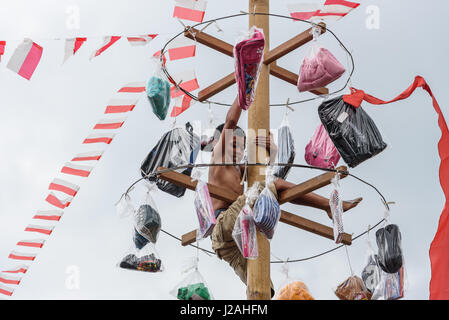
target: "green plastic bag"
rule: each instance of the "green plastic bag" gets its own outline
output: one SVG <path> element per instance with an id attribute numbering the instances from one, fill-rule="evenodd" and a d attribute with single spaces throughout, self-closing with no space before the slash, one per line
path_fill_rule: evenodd
<path id="1" fill-rule="evenodd" d="M 153 113 L 161 120 L 165 119 L 169 108 L 171 99 L 170 86 L 169 82 L 163 78 L 159 63 L 158 70 L 149 80 L 146 87 L 146 93 L 153 110 Z"/>
<path id="2" fill-rule="evenodd" d="M 182 287 L 178 289 L 177 299 L 182 300 L 211 300 L 211 297 L 208 288 L 203 284 L 205 283 L 194 283 L 196 284 L 191 284 L 186 287 Z"/>

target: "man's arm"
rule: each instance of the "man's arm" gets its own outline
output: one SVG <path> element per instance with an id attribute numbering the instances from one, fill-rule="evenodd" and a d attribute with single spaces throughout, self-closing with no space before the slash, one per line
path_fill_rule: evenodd
<path id="1" fill-rule="evenodd" d="M 214 150 L 214 154 L 223 160 L 226 152 L 226 143 L 232 147 L 233 140 L 232 135 L 228 135 L 228 140 L 225 139 L 226 135 L 226 130 L 234 130 L 237 126 L 239 119 L 241 115 L 242 109 L 239 104 L 239 100 L 237 96 L 227 114 L 222 133 L 221 132 L 220 138 L 215 147 Z M 221 157 L 215 151 L 220 151 Z"/>

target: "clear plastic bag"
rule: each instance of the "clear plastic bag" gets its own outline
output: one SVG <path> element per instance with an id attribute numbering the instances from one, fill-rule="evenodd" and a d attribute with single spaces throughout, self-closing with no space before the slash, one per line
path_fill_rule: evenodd
<path id="1" fill-rule="evenodd" d="M 333 169 L 338 163 L 340 159 L 340 155 L 337 150 L 321 122 L 316 129 L 310 141 L 306 147 L 305 152 L 305 159 L 308 164 L 316 167 Z"/>
<path id="2" fill-rule="evenodd" d="M 340 284 L 335 291 L 336 296 L 341 300 L 370 300 L 372 295 L 365 286 L 363 281 L 360 277 L 353 275 Z"/>
<path id="3" fill-rule="evenodd" d="M 397 273 L 387 273 L 381 270 L 381 278 L 373 294 L 372 300 L 397 300 L 403 298 L 405 294 L 406 282 L 406 271 L 404 262 L 402 266 Z"/>
<path id="4" fill-rule="evenodd" d="M 207 183 L 199 179 L 196 188 L 194 202 L 195 207 L 199 223 L 199 229 L 197 233 L 197 240 L 199 240 L 207 237 L 211 234 L 216 222 L 215 214 L 214 213 L 211 199 L 207 184 Z"/>
<path id="5" fill-rule="evenodd" d="M 381 273 L 382 271 L 378 263 L 378 258 L 373 249 L 370 241 L 368 237 L 367 245 L 368 247 L 367 252 L 366 265 L 362 271 L 361 277 L 367 289 L 373 294 L 380 281 Z"/>
<path id="6" fill-rule="evenodd" d="M 239 102 L 242 109 L 247 110 L 253 102 L 263 58 L 265 43 L 264 35 L 262 29 L 253 26 L 246 35 L 239 39 L 237 43 L 234 47 L 235 69 L 235 75 L 238 88 Z"/>
<path id="7" fill-rule="evenodd" d="M 341 243 L 343 236 L 344 232 L 343 221 L 343 211 L 341 195 L 340 193 L 339 174 L 338 174 L 332 179 L 332 183 L 334 187 L 329 198 L 329 203 L 332 215 L 333 225 L 334 239 L 337 244 Z"/>
<path id="8" fill-rule="evenodd" d="M 318 36 L 321 32 L 319 27 L 313 27 L 312 32 L 314 36 L 308 55 L 304 59 L 300 68 L 299 77 L 297 85 L 299 91 L 302 92 L 313 90 L 326 86 L 339 78 L 344 74 L 345 70 L 344 66 L 340 63 L 330 51 L 320 46 L 317 40 Z"/>
<path id="9" fill-rule="evenodd" d="M 209 289 L 209 288 L 199 270 L 196 264 L 193 271 L 191 272 L 179 283 L 169 292 L 174 297 L 179 300 L 214 300 L 213 296 Z"/>
<path id="10" fill-rule="evenodd" d="M 268 239 L 272 239 L 278 222 L 280 218 L 281 212 L 280 206 L 275 195 L 272 190 L 275 192 L 274 181 L 274 176 L 270 174 L 270 170 L 267 170 L 266 181 L 266 185 L 260 194 L 255 203 L 253 209 L 253 215 L 255 224 L 257 229 Z"/>
<path id="11" fill-rule="evenodd" d="M 244 258 L 251 259 L 257 259 L 258 255 L 257 236 L 257 230 L 254 221 L 253 213 L 251 208 L 254 204 L 257 198 L 258 194 L 258 185 L 256 182 L 252 187 L 247 190 L 246 195 L 246 202 L 244 206 L 237 217 L 233 229 L 232 236 L 236 244 Z"/>
<path id="12" fill-rule="evenodd" d="M 342 96 L 325 101 L 319 106 L 318 111 L 319 116 L 330 138 L 345 162 L 352 168 L 383 151 L 387 146 L 384 142 L 380 133 L 373 121 L 365 111 L 360 107 L 356 108 L 351 105 L 344 102 Z"/>
<path id="13" fill-rule="evenodd" d="M 119 218 L 123 218 L 134 215 L 135 209 L 132 203 L 130 196 L 127 194 L 123 194 L 119 201 L 116 204 L 116 210 L 119 217 Z"/>
<path id="14" fill-rule="evenodd" d="M 200 148 L 200 138 L 193 132 L 193 128 L 189 122 L 183 127 L 177 127 L 164 134 L 155 147 L 151 151 L 144 160 L 141 167 L 142 176 L 147 178 L 150 182 L 156 182 L 159 189 L 176 197 L 182 197 L 185 193 L 185 188 L 157 178 L 153 176 L 147 177 L 150 174 L 156 172 L 159 167 L 171 168 L 184 165 L 194 164 Z M 187 168 L 179 171 L 183 174 L 190 176 L 192 172 L 192 168 Z"/>
<path id="15" fill-rule="evenodd" d="M 137 271 L 150 272 L 159 272 L 163 271 L 163 267 L 162 262 L 159 256 L 153 243 L 149 243 L 142 248 L 143 249 L 138 249 L 133 245 L 127 252 L 118 265 L 120 268 Z"/>
<path id="16" fill-rule="evenodd" d="M 147 191 L 144 203 L 135 211 L 134 220 L 134 231 L 133 240 L 135 245 L 137 249 L 141 249 L 149 242 L 156 243 L 159 233 L 161 229 L 161 218 L 158 211 L 156 206 L 152 198 L 150 193 L 155 186 L 148 184 L 147 187 Z"/>
<path id="17" fill-rule="evenodd" d="M 376 233 L 376 240 L 378 248 L 378 258 L 380 266 L 384 272 L 392 274 L 397 273 L 401 269 L 403 261 L 402 251 L 401 244 L 401 234 L 398 226 L 394 224 L 389 224 L 382 228 L 378 229 Z"/>
<path id="18" fill-rule="evenodd" d="M 153 58 L 156 65 L 156 71 L 152 77 L 148 81 L 146 88 L 146 93 L 150 103 L 152 107 L 153 113 L 161 120 L 165 120 L 171 100 L 170 85 L 163 74 L 161 67 L 162 67 L 161 63 L 159 58 Z"/>
<path id="19" fill-rule="evenodd" d="M 287 263 L 282 267 L 281 271 L 285 276 L 285 280 L 281 284 L 278 289 L 274 298 L 276 300 L 315 300 L 311 294 L 308 288 L 304 282 L 294 279 L 289 276 Z"/>
<path id="20" fill-rule="evenodd" d="M 287 112 L 286 112 L 283 119 L 281 125 L 278 130 L 278 156 L 277 154 L 278 163 L 284 163 L 293 164 L 296 155 L 295 150 L 293 135 L 291 129 L 288 119 Z M 292 167 L 286 166 L 279 166 L 275 167 L 274 174 L 277 178 L 286 179 L 287 175 L 291 168 Z"/>

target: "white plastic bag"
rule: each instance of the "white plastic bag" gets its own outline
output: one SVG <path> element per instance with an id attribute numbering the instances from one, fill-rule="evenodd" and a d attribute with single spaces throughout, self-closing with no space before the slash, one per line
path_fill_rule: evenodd
<path id="1" fill-rule="evenodd" d="M 288 119 L 288 112 L 286 112 L 283 119 L 281 124 L 278 130 L 278 150 L 277 159 L 278 163 L 284 163 L 293 164 L 296 155 L 295 150 L 293 135 L 291 129 Z M 277 177 L 284 179 L 286 179 L 287 175 L 291 168 L 292 167 L 286 166 L 279 166 L 275 167 L 274 174 Z"/>
<path id="2" fill-rule="evenodd" d="M 336 177 L 332 178 L 332 182 L 334 189 L 331 194 L 329 200 L 330 209 L 331 209 L 333 223 L 334 239 L 337 244 L 342 242 L 344 232 L 343 223 L 343 211 L 341 195 L 340 193 L 339 174 L 337 173 Z"/>
<path id="3" fill-rule="evenodd" d="M 369 232 L 368 235 L 367 246 L 368 246 L 367 250 L 366 265 L 363 270 L 361 276 L 364 283 L 367 289 L 373 294 L 380 281 L 381 273 L 382 271 L 378 263 L 378 258 L 373 249 L 369 237 Z"/>
<path id="4" fill-rule="evenodd" d="M 120 218 L 124 218 L 133 215 L 135 210 L 130 197 L 128 194 L 123 194 L 119 201 L 116 204 L 116 211 L 119 217 Z"/>
<path id="5" fill-rule="evenodd" d="M 382 270 L 381 273 L 381 277 L 380 281 L 373 294 L 372 300 L 397 300 L 403 298 L 405 294 L 406 282 L 406 271 L 404 261 L 403 264 L 399 271 L 395 273 L 387 273 Z"/>
<path id="6" fill-rule="evenodd" d="M 207 183 L 199 179 L 196 188 L 194 202 L 199 224 L 199 228 L 197 234 L 197 241 L 207 237 L 211 234 L 214 227 L 216 223 L 216 218 L 214 213 L 211 199 L 207 184 Z"/>

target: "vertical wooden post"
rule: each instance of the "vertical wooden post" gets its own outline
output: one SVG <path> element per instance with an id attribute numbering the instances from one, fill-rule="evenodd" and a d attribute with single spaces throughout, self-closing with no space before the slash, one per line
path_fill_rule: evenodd
<path id="1" fill-rule="evenodd" d="M 260 163 L 265 163 L 268 155 L 266 151 L 260 148 L 256 150 L 255 145 L 251 146 L 255 135 L 269 135 L 270 122 L 269 75 L 269 65 L 262 64 L 255 100 L 249 110 L 248 119 L 248 160 L 255 160 Z M 247 267 L 247 300 L 267 300 L 271 299 L 270 278 L 270 245 L 267 239 L 263 235 L 258 232 L 257 236 L 258 242 L 258 259 L 254 260 L 248 260 Z M 269 16 L 263 15 L 249 15 L 249 27 L 256 26 L 263 29 L 265 37 L 265 53 L 269 52 Z M 257 181 L 264 181 L 265 177 L 264 172 L 265 167 L 250 167 L 248 170 L 248 185 L 250 186 Z M 249 0 L 249 12 L 253 13 L 255 8 L 257 13 L 269 13 L 269 0 Z"/>

